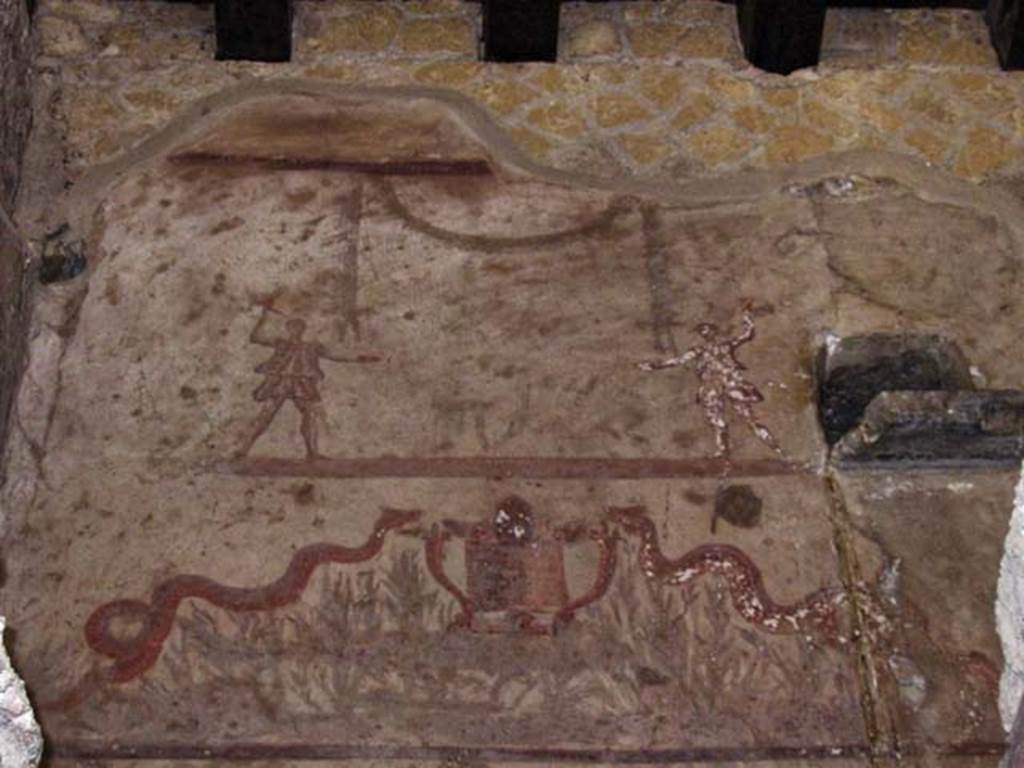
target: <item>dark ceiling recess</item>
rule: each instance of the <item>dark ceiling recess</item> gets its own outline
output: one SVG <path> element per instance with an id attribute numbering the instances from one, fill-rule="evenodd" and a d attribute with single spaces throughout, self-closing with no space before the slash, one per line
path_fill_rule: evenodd
<path id="1" fill-rule="evenodd" d="M 763 70 L 785 75 L 802 68 L 816 65 L 819 61 L 825 16 L 828 7 L 895 8 L 960 8 L 978 11 L 985 10 L 993 44 L 1004 69 L 1024 68 L 1024 0 L 910 0 L 735 0 L 740 36 L 746 59 Z"/>
<path id="2" fill-rule="evenodd" d="M 841 0 L 828 0 L 829 7 L 887 8 L 893 9 L 904 8 L 957 8 L 975 10 L 984 10 L 987 4 L 986 0 Z"/>
<path id="3" fill-rule="evenodd" d="M 293 9 L 291 0 L 215 0 L 216 56 L 217 60 L 245 60 L 271 62 L 290 61 L 292 49 L 292 27 Z"/>
<path id="4" fill-rule="evenodd" d="M 483 47 L 482 52 L 484 60 L 497 62 L 556 61 L 559 24 L 560 0 L 482 0 Z"/>
<path id="5" fill-rule="evenodd" d="M 768 71 L 787 75 L 796 70 L 817 64 L 819 59 L 827 7 L 827 0 L 737 0 L 737 19 L 740 38 L 747 60 L 759 68 Z"/>
<path id="6" fill-rule="evenodd" d="M 747 59 L 756 67 L 783 75 L 819 63 L 826 10 L 831 7 L 897 8 L 925 7 L 962 8 L 985 13 L 992 41 L 1003 69 L 1024 69 L 1024 0 L 735 0 L 739 34 Z M 557 61 L 560 0 L 482 0 L 482 59 L 495 62 Z M 217 59 L 241 59 L 272 62 L 290 60 L 292 35 L 292 0 L 216 0 Z"/>
<path id="7" fill-rule="evenodd" d="M 989 0 L 986 16 L 993 44 L 999 57 L 1002 67 L 1009 70 L 1024 69 L 1024 0 Z"/>

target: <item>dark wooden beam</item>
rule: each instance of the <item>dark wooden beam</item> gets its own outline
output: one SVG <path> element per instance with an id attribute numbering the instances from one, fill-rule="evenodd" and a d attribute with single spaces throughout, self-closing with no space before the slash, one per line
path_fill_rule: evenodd
<path id="1" fill-rule="evenodd" d="M 953 8 L 977 10 L 983 10 L 986 6 L 988 0 L 829 0 L 828 7 L 884 8 L 895 9 L 922 8 Z"/>
<path id="2" fill-rule="evenodd" d="M 987 6 L 989 0 L 827 0 L 827 7 L 832 8 L 878 8 L 887 9 L 930 8 L 952 8 L 976 10 L 984 10 Z M 721 0 L 725 2 L 735 2 L 738 0 Z"/>
<path id="3" fill-rule="evenodd" d="M 828 0 L 736 0 L 737 14 L 740 36 L 747 60 L 759 68 L 767 71 L 786 75 L 798 69 L 816 65 L 819 59 Z"/>
<path id="4" fill-rule="evenodd" d="M 559 21 L 560 0 L 483 0 L 483 59 L 496 62 L 556 61 Z"/>
<path id="5" fill-rule="evenodd" d="M 986 16 L 992 43 L 997 53 L 1001 66 L 1005 69 L 1024 69 L 1024 0 L 989 0 Z"/>
<path id="6" fill-rule="evenodd" d="M 215 0 L 216 56 L 217 60 L 245 60 L 269 62 L 281 62 L 290 60 L 292 45 L 292 0 Z"/>

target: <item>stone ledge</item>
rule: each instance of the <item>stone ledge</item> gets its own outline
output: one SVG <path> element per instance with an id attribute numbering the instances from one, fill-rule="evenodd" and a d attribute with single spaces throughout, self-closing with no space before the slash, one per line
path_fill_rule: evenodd
<path id="1" fill-rule="evenodd" d="M 1024 390 L 969 390 L 965 391 L 898 391 L 881 393 L 869 405 L 859 426 L 841 439 L 834 449 L 833 458 L 840 467 L 872 465 L 946 467 L 1018 465 L 1024 456 Z"/>
<path id="2" fill-rule="evenodd" d="M 879 393 L 887 391 L 974 390 L 967 360 L 955 342 L 937 335 L 909 335 L 867 334 L 842 338 L 822 350 L 823 357 L 819 364 L 821 382 L 819 394 L 819 412 L 827 441 L 833 445 L 859 424 L 866 409 Z"/>

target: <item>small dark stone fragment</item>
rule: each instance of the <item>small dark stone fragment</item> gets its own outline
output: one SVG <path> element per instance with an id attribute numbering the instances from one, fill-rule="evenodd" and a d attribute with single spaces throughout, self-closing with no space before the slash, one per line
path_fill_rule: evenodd
<path id="1" fill-rule="evenodd" d="M 760 524 L 763 505 L 762 500 L 757 496 L 748 484 L 723 486 L 716 494 L 713 519 L 711 525 L 711 532 L 715 533 L 718 518 L 722 518 L 734 526 L 740 528 L 754 528 Z"/>
<path id="2" fill-rule="evenodd" d="M 47 235 L 44 241 L 39 269 L 39 279 L 42 284 L 49 284 L 70 280 L 85 271 L 87 264 L 87 259 L 85 253 L 85 245 L 83 241 L 70 241 L 66 239 L 69 229 L 68 224 L 63 224 L 57 229 Z"/>
<path id="3" fill-rule="evenodd" d="M 45 258 L 41 261 L 39 275 L 40 281 L 44 284 L 67 281 L 77 276 L 85 270 L 87 263 L 84 254 L 78 253 Z"/>

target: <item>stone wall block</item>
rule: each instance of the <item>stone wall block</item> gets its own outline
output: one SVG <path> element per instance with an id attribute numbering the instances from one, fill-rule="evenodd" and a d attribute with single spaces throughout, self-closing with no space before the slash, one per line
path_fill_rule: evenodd
<path id="1" fill-rule="evenodd" d="M 0 643 L 0 764 L 6 768 L 33 768 L 39 764 L 42 753 L 42 736 L 27 696 L 24 684 L 13 668 L 2 643 Z M 0 637 L 5 627 L 5 620 L 0 616 Z"/>

